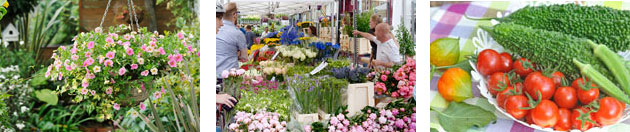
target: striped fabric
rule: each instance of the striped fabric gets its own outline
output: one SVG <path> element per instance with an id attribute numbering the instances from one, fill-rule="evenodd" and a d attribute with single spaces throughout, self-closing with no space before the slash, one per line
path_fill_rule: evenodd
<path id="1" fill-rule="evenodd" d="M 471 17 L 478 18 L 497 17 L 497 15 L 511 12 L 528 5 L 544 4 L 544 2 L 508 2 L 495 1 L 491 2 L 472 2 L 449 4 L 431 9 L 431 17 L 430 26 L 431 30 L 430 37 L 431 42 L 439 38 L 448 37 L 460 38 L 460 60 L 464 60 L 466 56 L 473 54 L 475 48 L 472 43 L 472 38 L 476 36 L 477 27 L 480 25 L 491 25 L 490 21 L 477 21 L 466 19 L 464 15 Z M 513 121 L 498 111 L 481 96 L 476 86 L 476 82 L 473 82 L 473 93 L 475 97 L 464 101 L 469 104 L 476 105 L 488 110 L 494 112 L 498 119 L 494 122 L 483 128 L 471 128 L 468 132 L 502 132 L 506 131 L 517 132 L 531 132 L 538 131 Z M 432 108 L 442 109 L 446 108 L 447 102 L 441 97 L 437 91 L 437 83 L 440 77 L 436 75 L 432 79 L 430 89 L 431 100 L 430 104 Z M 602 5 L 617 9 L 630 10 L 630 2 L 610 1 L 591 1 L 587 2 L 570 2 L 586 5 Z M 622 123 L 611 127 L 608 131 L 630 131 L 630 119 Z M 431 122 L 430 127 L 441 129 L 436 112 L 431 112 Z"/>

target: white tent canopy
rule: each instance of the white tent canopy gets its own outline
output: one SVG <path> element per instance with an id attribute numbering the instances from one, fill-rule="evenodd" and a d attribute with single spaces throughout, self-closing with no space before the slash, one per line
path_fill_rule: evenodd
<path id="1" fill-rule="evenodd" d="M 253 15 L 276 14 L 285 14 L 289 15 L 303 12 L 309 10 L 309 5 L 312 8 L 318 8 L 315 6 L 330 3 L 335 1 L 333 0 L 227 0 L 223 3 L 232 2 L 237 2 L 237 7 L 241 15 Z"/>

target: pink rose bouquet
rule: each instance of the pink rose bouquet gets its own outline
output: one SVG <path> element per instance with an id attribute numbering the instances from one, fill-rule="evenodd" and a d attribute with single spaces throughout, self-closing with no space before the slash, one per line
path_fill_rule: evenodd
<path id="1" fill-rule="evenodd" d="M 258 112 L 254 114 L 250 113 L 242 112 L 237 112 L 234 118 L 236 122 L 231 124 L 228 126 L 229 130 L 239 132 L 252 131 L 256 131 L 267 132 L 265 131 L 274 132 L 281 132 L 287 130 L 286 125 L 287 125 L 286 121 L 281 121 L 278 113 L 272 112 L 266 112 Z"/>

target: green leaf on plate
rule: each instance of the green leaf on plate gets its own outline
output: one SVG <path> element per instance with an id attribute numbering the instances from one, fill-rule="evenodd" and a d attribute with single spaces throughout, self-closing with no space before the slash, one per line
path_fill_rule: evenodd
<path id="1" fill-rule="evenodd" d="M 479 127 L 484 127 L 489 123 L 496 120 L 496 116 L 491 112 L 484 109 L 480 107 L 464 103 L 451 102 L 447 109 L 442 112 L 436 110 L 432 110 L 439 114 L 439 121 L 442 127 L 448 132 L 463 132 L 467 131 L 470 127 L 474 126 Z"/>

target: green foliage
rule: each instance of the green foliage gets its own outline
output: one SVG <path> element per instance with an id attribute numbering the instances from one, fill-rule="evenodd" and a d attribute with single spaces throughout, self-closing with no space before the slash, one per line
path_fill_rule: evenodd
<path id="1" fill-rule="evenodd" d="M 7 14 L 4 16 L 2 20 L 5 20 L 5 22 L 10 22 L 19 17 L 26 15 L 31 11 L 35 8 L 34 7 L 42 0 L 13 0 L 9 1 L 9 7 L 5 9 L 7 10 Z"/>
<path id="2" fill-rule="evenodd" d="M 439 119 L 439 123 L 443 126 L 450 126 L 448 127 L 444 127 L 445 130 L 449 132 L 464 132 L 473 126 L 479 127 L 483 127 L 493 121 L 496 121 L 497 117 L 491 112 L 484 109 L 480 107 L 464 103 L 451 102 L 446 110 L 442 112 L 437 110 L 431 109 L 433 111 L 438 113 Z M 474 113 L 476 114 L 469 114 Z M 451 125 L 456 124 L 458 125 Z"/>
<path id="3" fill-rule="evenodd" d="M 338 107 L 342 106 L 342 95 L 347 88 L 348 84 L 347 80 L 342 79 L 338 79 L 333 77 L 331 77 L 324 79 L 319 79 L 322 80 L 322 85 L 320 85 L 319 95 L 322 99 L 319 108 L 323 110 L 324 112 L 329 113 L 333 112 Z"/>
<path id="4" fill-rule="evenodd" d="M 3 58 L 0 62 L 0 67 L 3 67 L 2 68 L 11 66 L 15 65 L 19 67 L 19 75 L 23 77 L 28 77 L 35 68 L 36 63 L 33 59 L 35 55 L 33 52 L 31 52 L 24 50 L 19 49 L 15 50 L 10 50 L 6 48 L 2 47 L 0 47 L 0 58 Z"/>
<path id="5" fill-rule="evenodd" d="M 328 59 L 330 60 L 326 60 L 328 61 L 328 66 L 326 67 L 336 68 L 340 68 L 350 66 L 350 60 L 348 59 L 340 59 L 336 60 Z"/>
<path id="6" fill-rule="evenodd" d="M 35 128 L 39 131 L 49 131 L 58 132 L 75 131 L 79 131 L 79 125 L 85 121 L 94 120 L 94 118 L 90 117 L 85 117 L 84 105 L 71 105 L 66 107 L 60 106 L 45 105 L 37 109 L 39 110 L 28 113 L 30 117 L 30 121 L 26 129 Z M 30 109 L 34 108 L 34 104 L 32 104 Z"/>
<path id="7" fill-rule="evenodd" d="M 59 40 L 63 40 L 62 38 L 68 39 L 69 38 L 74 37 L 75 34 L 71 33 L 68 34 L 60 32 L 65 30 L 65 28 L 70 28 L 62 25 L 61 21 L 68 21 L 68 23 L 76 23 L 76 21 L 69 21 L 73 18 L 62 18 L 65 10 L 68 5 L 72 2 L 70 1 L 58 1 L 54 0 L 52 1 L 48 1 L 41 3 L 36 6 L 37 11 L 31 14 L 24 16 L 16 18 L 17 27 L 20 33 L 20 41 L 23 41 L 25 43 L 17 46 L 18 49 L 23 49 L 29 52 L 35 53 L 32 59 L 36 60 L 37 64 L 42 64 L 41 58 L 42 50 L 41 48 L 49 46 L 54 38 L 55 38 L 59 35 Z M 57 5 L 61 8 L 56 8 Z M 73 29 L 76 31 L 76 28 Z"/>
<path id="8" fill-rule="evenodd" d="M 262 111 L 273 112 L 277 112 L 280 116 L 280 120 L 289 120 L 291 101 L 289 98 L 289 94 L 287 90 L 259 90 L 258 93 L 251 91 L 242 91 L 240 100 L 239 101 L 235 108 L 236 111 L 241 111 L 250 113 L 254 113 Z"/>
<path id="9" fill-rule="evenodd" d="M 482 26 L 481 28 L 489 33 L 497 43 L 501 44 L 505 48 L 520 56 L 528 59 L 534 63 L 538 69 L 553 68 L 557 68 L 570 80 L 580 77 L 579 69 L 573 64 L 572 59 L 577 59 L 582 62 L 589 64 L 606 76 L 611 77 L 609 72 L 601 61 L 597 57 L 593 55 L 591 48 L 588 42 L 590 40 L 576 37 L 562 33 L 537 29 L 511 23 L 501 23 L 491 27 Z"/>
<path id="10" fill-rule="evenodd" d="M 295 74 L 300 75 L 308 74 L 316 67 L 304 65 L 294 65 L 296 66 L 289 67 L 287 73 L 287 75 L 297 75 Z"/>
<path id="11" fill-rule="evenodd" d="M 397 27 L 396 39 L 398 40 L 400 47 L 399 51 L 401 55 L 414 56 L 415 54 L 415 40 L 413 40 L 413 35 L 405 28 L 403 24 L 399 24 L 398 29 Z"/>
<path id="12" fill-rule="evenodd" d="M 189 30 L 194 30 L 198 32 L 199 32 L 198 26 L 199 24 L 198 14 L 195 11 L 195 7 L 198 3 L 198 0 L 157 0 L 156 5 L 164 4 L 168 5 L 167 7 L 175 17 L 175 19 L 173 19 L 166 25 L 169 26 L 175 24 L 175 26 L 179 29 L 184 29 L 189 28 Z M 196 30 L 192 27 L 197 27 Z M 155 14 L 158 15 L 160 14 Z"/>
<path id="13" fill-rule="evenodd" d="M 328 130 L 328 128 L 324 127 L 324 125 L 320 122 L 313 122 L 311 125 L 311 131 L 314 132 L 327 132 Z"/>
<path id="14" fill-rule="evenodd" d="M 58 98 L 57 96 L 52 90 L 48 89 L 44 89 L 36 91 L 35 90 L 35 95 L 39 100 L 47 103 L 48 104 L 53 105 L 53 106 L 57 104 L 58 100 Z"/>
<path id="15" fill-rule="evenodd" d="M 356 20 L 354 21 L 357 21 L 356 28 L 351 24 L 353 24 L 351 20 L 354 18 L 352 17 L 346 17 L 346 22 L 350 22 L 344 26 L 343 31 L 347 33 L 349 37 L 355 37 L 352 33 L 352 31 L 356 29 L 357 30 L 363 32 L 368 32 L 370 28 L 369 25 L 371 15 L 372 17 L 373 11 L 374 10 L 369 10 L 371 11 L 362 12 L 356 16 Z M 347 13 L 345 16 L 349 16 Z M 355 36 L 358 37 L 362 37 L 360 36 Z"/>
<path id="16" fill-rule="evenodd" d="M 3 92 L 0 92 L 0 128 L 4 129 L 10 126 L 9 120 L 5 120 L 8 119 L 9 119 L 8 113 L 9 113 L 8 109 L 6 105 L 5 100 L 11 96 Z"/>
<path id="17" fill-rule="evenodd" d="M 630 11 L 626 10 L 619 10 L 603 6 L 583 6 L 574 4 L 561 4 L 537 6 L 528 6 L 520 9 L 503 18 L 496 19 L 502 22 L 509 22 L 534 28 L 550 31 L 554 31 L 563 33 L 581 38 L 587 38 L 599 44 L 603 44 L 609 47 L 616 52 L 630 50 L 630 23 L 627 18 L 630 18 Z"/>

